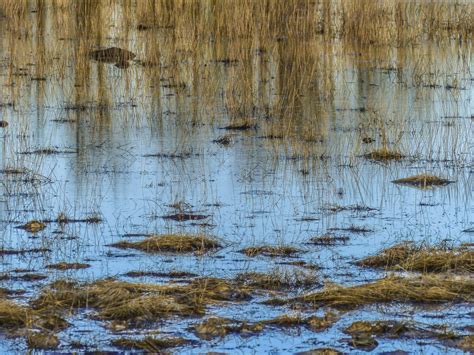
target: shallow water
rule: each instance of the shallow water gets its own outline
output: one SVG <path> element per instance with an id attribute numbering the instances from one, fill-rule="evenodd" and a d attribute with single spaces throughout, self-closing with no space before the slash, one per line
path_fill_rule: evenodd
<path id="1" fill-rule="evenodd" d="M 25 268 L 49 276 L 43 282 L 1 281 L 2 287 L 27 291 L 19 300 L 24 302 L 53 280 L 69 277 L 85 281 L 113 277 L 129 281 L 166 282 L 167 278 L 128 278 L 122 275 L 129 271 L 189 271 L 198 275 L 231 278 L 244 271 L 269 271 L 287 261 L 302 260 L 321 266 L 318 277 L 346 285 L 362 283 L 382 277 L 386 272 L 356 267 L 352 262 L 403 240 L 438 244 L 442 242 L 454 245 L 472 241 L 472 233 L 462 232 L 473 227 L 472 116 L 474 112 L 470 45 L 454 42 L 421 46 L 402 53 L 360 49 L 360 54 L 349 53 L 342 43 L 335 42 L 323 57 L 332 63 L 328 71 L 334 92 L 330 102 L 316 102 L 314 88 L 301 86 L 299 102 L 291 111 L 295 127 L 301 126 L 293 139 L 265 139 L 267 123 L 278 118 L 256 112 L 257 129 L 233 132 L 233 144 L 224 147 L 212 141 L 229 132 L 222 129 L 230 120 L 228 88 L 241 73 L 250 84 L 252 103 L 259 109 L 273 106 L 289 81 L 284 47 L 275 42 L 265 54 L 251 49 L 249 61 L 228 64 L 218 61 L 228 57 L 220 44 L 203 43 L 205 57 L 188 57 L 185 51 L 173 54 L 175 43 L 161 42 L 161 74 L 152 74 L 135 60 L 127 70 L 90 60 L 87 77 L 79 79 L 72 54 L 74 40 L 60 47 L 48 48 L 60 36 L 45 16 L 44 35 L 17 41 L 14 54 L 8 32 L 3 32 L 0 55 L 4 69 L 12 68 L 6 62 L 15 59 L 13 76 L 2 70 L 0 118 L 9 122 L 8 128 L 0 128 L 0 168 L 24 168 L 31 172 L 20 176 L 3 174 L 0 186 L 0 239 L 3 249 L 51 248 L 51 252 L 1 256 L 0 272 Z M 329 330 L 317 334 L 303 328 L 284 330 L 275 328 L 247 338 L 235 335 L 179 349 L 186 352 L 222 351 L 235 353 L 294 352 L 320 347 L 351 351 L 341 330 L 355 320 L 382 319 L 415 320 L 425 324 L 450 324 L 453 331 L 462 332 L 471 322 L 469 305 L 444 305 L 435 311 L 404 305 L 366 307 L 346 314 Z M 107 245 L 120 240 L 140 240 L 141 235 L 167 233 L 207 233 L 222 241 L 224 248 L 210 255 L 198 256 L 147 254 L 133 250 L 120 250 Z M 73 339 L 88 344 L 90 349 L 113 350 L 109 339 L 124 335 L 105 330 L 104 324 L 81 313 L 69 319 L 73 326 L 60 334 L 60 350 L 70 350 Z M 206 314 L 253 321 L 267 319 L 290 312 L 286 307 L 264 306 L 258 303 L 266 297 L 245 303 L 210 307 Z M 376 352 L 402 349 L 411 352 L 457 351 L 436 341 L 423 343 L 412 340 L 380 340 Z M 74 223 L 69 224 L 49 223 L 44 231 L 32 234 L 14 227 L 33 219 L 55 219 L 60 212 L 77 219 L 97 215 L 103 220 L 100 224 Z M 303 250 L 296 258 L 248 257 L 238 251 L 245 247 L 266 244 L 295 246 Z M 455 181 L 447 186 L 423 190 L 392 184 L 391 180 L 427 172 Z M 126 41 L 111 28 L 101 45 L 119 45 L 137 53 L 139 60 L 147 60 L 139 47 L 149 34 L 131 29 Z M 399 161 L 377 162 L 362 157 L 385 141 L 407 156 Z M 412 74 L 421 59 L 427 57 L 441 87 L 425 87 L 417 83 Z M 158 325 L 162 333 L 198 339 L 185 328 L 200 319 L 173 319 Z M 191 211 L 208 216 L 205 220 L 178 222 L 161 218 L 177 211 L 169 205 L 185 202 Z M 334 246 L 316 246 L 308 243 L 309 238 L 331 232 L 350 237 L 346 243 Z M 91 267 L 83 270 L 53 271 L 44 266 L 61 261 L 90 263 Z M 0 351 L 13 352 L 26 349 L 24 343 L 2 337 Z M 59 55 L 56 64 L 20 54 L 30 51 L 50 56 Z M 53 147 L 60 152 L 48 155 L 22 153 Z M 366 227 L 368 233 L 334 230 L 353 226 Z M 357 205 L 371 209 L 331 211 L 331 207 L 348 207 Z M 445 88 L 455 75 L 461 89 Z M 167 73 L 171 57 L 180 64 Z M 147 156 L 154 154 L 181 154 L 185 157 Z M 376 140 L 369 145 L 361 142 L 366 135 Z M 186 87 L 170 87 L 169 83 L 184 82 Z M 46 80 L 32 80 L 40 71 Z M 305 132 L 311 132 L 311 139 L 304 140 Z M 397 60 L 403 55 L 403 67 Z M 462 50 L 466 57 L 455 55 Z"/>

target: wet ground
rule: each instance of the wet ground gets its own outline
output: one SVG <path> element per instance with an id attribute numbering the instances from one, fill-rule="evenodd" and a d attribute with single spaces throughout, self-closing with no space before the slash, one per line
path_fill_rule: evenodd
<path id="1" fill-rule="evenodd" d="M 472 242 L 474 225 L 472 148 L 473 102 L 472 56 L 469 44 L 447 41 L 440 46 L 427 44 L 402 53 L 361 47 L 356 54 L 339 43 L 331 44 L 330 69 L 332 92 L 330 102 L 316 100 L 316 89 L 301 87 L 290 117 L 280 118 L 270 109 L 280 99 L 286 85 L 284 48 L 277 42 L 269 44 L 273 51 L 250 50 L 247 59 L 235 58 L 213 42 L 203 44 L 205 56 L 190 57 L 171 43 L 162 43 L 160 73 L 142 64 L 148 59 L 139 46 L 151 34 L 133 28 L 126 41 L 112 28 L 101 44 L 126 48 L 137 55 L 125 64 L 105 63 L 86 57 L 87 77 L 79 79 L 72 48 L 76 46 L 74 39 L 58 40 L 59 35 L 47 20 L 41 37 L 19 39 L 13 52 L 6 24 L 1 24 L 1 84 L 0 119 L 9 123 L 0 130 L 0 199 L 1 287 L 23 292 L 10 298 L 26 304 L 53 281 L 67 278 L 87 283 L 106 278 L 156 284 L 171 282 L 166 273 L 177 271 L 231 280 L 241 273 L 297 270 L 314 274 L 318 281 L 306 289 L 289 287 L 276 292 L 278 296 L 289 297 L 320 289 L 331 282 L 347 286 L 371 282 L 387 275 L 386 271 L 355 266 L 354 262 L 402 241 L 455 246 Z M 229 353 L 296 352 L 328 347 L 345 352 L 356 350 L 343 330 L 356 320 L 395 320 L 412 322 L 427 329 L 448 325 L 448 330 L 461 335 L 472 334 L 472 303 L 466 302 L 430 306 L 398 303 L 368 305 L 346 312 L 330 327 L 318 333 L 301 326 L 285 328 L 272 325 L 255 334 L 231 334 L 204 341 L 188 328 L 214 315 L 253 323 L 283 315 L 323 315 L 323 310 L 261 304 L 276 293 L 257 292 L 250 300 L 209 304 L 203 316 L 171 317 L 138 329 L 112 329 L 107 321 L 94 318 L 92 309 L 84 309 L 66 317 L 71 326 L 59 332 L 58 351 L 73 351 L 81 344 L 85 350 L 118 350 L 112 340 L 146 335 L 179 336 L 193 341 L 174 350 L 198 353 L 211 351 Z M 152 253 L 111 247 L 112 242 L 144 240 L 149 234 L 203 234 L 216 238 L 223 247 L 210 253 Z M 431 353 L 463 351 L 440 339 L 421 340 L 416 338 L 377 338 L 376 352 L 402 351 Z M 453 182 L 446 185 L 419 189 L 391 181 L 427 172 Z M 290 246 L 299 250 L 290 256 L 246 256 L 241 249 L 263 245 Z M 28 347 L 25 338 L 1 335 L 0 352 L 24 351 Z M 241 101 L 242 106 L 255 105 L 240 116 L 231 108 L 232 85 L 241 93 L 249 88 L 250 101 Z M 373 159 L 371 152 L 386 147 L 400 154 L 395 160 Z M 17 227 L 35 219 L 46 227 L 33 233 Z M 62 262 L 87 264 L 82 268 L 67 270 L 47 267 Z M 423 79 L 414 74 L 421 58 L 430 63 Z M 245 129 L 223 129 L 237 119 L 248 120 Z M 309 239 L 329 234 L 339 240 L 313 243 Z M 128 277 L 131 271 L 158 273 L 152 276 Z M 318 266 L 316 270 L 290 264 L 299 261 Z M 58 44 L 54 49 L 38 49 L 42 42 Z M 281 130 L 280 119 L 291 123 Z M 167 36 L 166 29 L 160 29 L 159 36 Z M 243 85 L 234 84 L 242 74 Z M 316 38 L 308 46 L 320 46 Z"/>

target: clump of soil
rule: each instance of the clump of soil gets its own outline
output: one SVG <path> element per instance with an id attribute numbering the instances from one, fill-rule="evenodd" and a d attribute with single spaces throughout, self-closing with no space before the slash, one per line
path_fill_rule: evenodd
<path id="1" fill-rule="evenodd" d="M 377 255 L 367 257 L 357 262 L 358 266 L 391 269 L 399 269 L 412 271 L 431 272 L 465 272 L 470 273 L 474 272 L 474 250 L 464 247 L 450 249 L 445 247 L 438 247 L 418 246 L 412 243 L 402 243 L 383 250 Z"/>
<path id="2" fill-rule="evenodd" d="M 46 268 L 60 270 L 71 270 L 69 269 L 75 270 L 89 268 L 90 266 L 90 264 L 82 263 L 75 263 L 59 262 L 61 263 L 51 264 L 46 266 Z"/>
<path id="3" fill-rule="evenodd" d="M 449 180 L 432 175 L 426 174 L 419 175 L 411 176 L 410 177 L 393 180 L 392 182 L 397 184 L 410 186 L 419 188 L 424 189 L 433 187 L 438 186 L 444 186 L 454 182 Z"/>
<path id="4" fill-rule="evenodd" d="M 171 338 L 165 338 L 159 339 L 154 337 L 148 336 L 141 340 L 135 339 L 122 338 L 118 339 L 112 341 L 112 345 L 120 348 L 127 349 L 138 349 L 143 350 L 148 353 L 163 353 L 163 349 L 167 349 L 189 344 L 192 341 L 182 338 L 175 337 Z"/>
<path id="5" fill-rule="evenodd" d="M 22 225 L 17 226 L 16 228 L 21 229 L 22 229 L 31 233 L 36 233 L 45 229 L 46 228 L 46 224 L 40 221 L 36 220 L 32 220 Z"/>
<path id="6" fill-rule="evenodd" d="M 135 249 L 150 253 L 170 252 L 171 253 L 190 253 L 195 252 L 202 253 L 216 250 L 222 246 L 215 240 L 209 237 L 202 235 L 194 235 L 165 234 L 163 235 L 153 235 L 143 240 L 134 242 L 126 241 L 122 241 L 109 245 L 117 248 L 128 249 Z"/>
<path id="7" fill-rule="evenodd" d="M 371 152 L 364 155 L 365 158 L 372 160 L 380 161 L 399 160 L 403 158 L 404 156 L 398 151 L 393 151 L 386 148 L 380 148 L 382 149 L 375 150 Z"/>
<path id="8" fill-rule="evenodd" d="M 306 304 L 315 307 L 320 307 L 324 306 L 331 307 L 338 309 L 351 309 L 371 304 L 397 302 L 424 303 L 461 302 L 471 302 L 474 298 L 474 281 L 469 278 L 452 277 L 431 275 L 426 274 L 418 277 L 403 277 L 391 275 L 379 280 L 370 283 L 354 286 L 347 286 L 331 285 L 318 292 L 311 293 L 286 300 L 281 300 L 275 299 L 267 301 L 268 304 Z"/>
<path id="9" fill-rule="evenodd" d="M 288 246 L 259 246 L 255 247 L 250 247 L 240 250 L 240 252 L 245 254 L 250 257 L 261 255 L 272 257 L 286 257 L 293 256 L 301 252 L 301 250 L 294 247 Z"/>
<path id="10" fill-rule="evenodd" d="M 319 284 L 317 275 L 313 272 L 298 270 L 282 270 L 277 268 L 268 273 L 250 272 L 241 273 L 237 276 L 236 280 L 254 288 L 272 290 L 276 290 L 313 287 Z"/>

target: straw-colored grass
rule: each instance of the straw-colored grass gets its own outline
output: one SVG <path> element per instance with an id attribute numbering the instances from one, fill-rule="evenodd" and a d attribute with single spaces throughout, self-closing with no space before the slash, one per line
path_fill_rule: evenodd
<path id="1" fill-rule="evenodd" d="M 302 251 L 294 247 L 289 246 L 285 246 L 264 246 L 248 247 L 241 250 L 240 252 L 245 254 L 250 257 L 260 255 L 272 257 L 284 257 L 293 256 Z"/>
<path id="2" fill-rule="evenodd" d="M 320 291 L 296 297 L 286 301 L 271 300 L 268 302 L 273 304 L 284 303 L 303 303 L 316 307 L 355 308 L 371 304 L 396 302 L 425 303 L 460 302 L 472 302 L 474 298 L 474 281 L 469 278 L 450 278 L 442 276 L 429 275 L 425 275 L 417 277 L 403 277 L 391 275 L 381 279 L 370 283 L 354 286 L 343 286 L 335 285 L 329 286 Z"/>
<path id="3" fill-rule="evenodd" d="M 394 180 L 391 182 L 398 184 L 411 186 L 421 188 L 423 189 L 435 186 L 443 186 L 453 182 L 452 181 L 432 175 L 426 174 L 422 174 L 420 175 L 410 176 L 410 177 Z"/>
<path id="4" fill-rule="evenodd" d="M 462 247 L 452 249 L 437 247 L 417 246 L 411 243 L 402 243 L 383 250 L 379 254 L 365 258 L 357 262 L 358 266 L 392 269 L 399 269 L 411 271 L 430 272 L 465 272 L 470 273 L 474 272 L 474 250 Z"/>
<path id="5" fill-rule="evenodd" d="M 150 253 L 160 253 L 164 252 L 175 253 L 190 253 L 195 252 L 202 253 L 218 249 L 222 246 L 215 240 L 209 237 L 202 235 L 190 235 L 168 234 L 162 235 L 154 235 L 140 241 L 122 241 L 109 245 L 117 248 L 126 249 L 135 249 Z"/>

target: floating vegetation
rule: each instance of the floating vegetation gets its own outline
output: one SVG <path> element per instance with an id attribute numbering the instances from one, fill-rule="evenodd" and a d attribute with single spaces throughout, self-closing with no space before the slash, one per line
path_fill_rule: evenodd
<path id="1" fill-rule="evenodd" d="M 359 266 L 380 268 L 427 272 L 465 272 L 470 273 L 474 272 L 474 250 L 464 247 L 450 249 L 445 247 L 438 247 L 418 246 L 412 243 L 402 243 L 383 250 L 377 255 L 367 257 L 357 262 Z"/>
<path id="2" fill-rule="evenodd" d="M 369 233 L 374 231 L 364 226 L 359 226 L 351 225 L 353 226 L 345 227 L 333 227 L 328 229 L 331 231 L 344 231 L 354 233 Z"/>
<path id="3" fill-rule="evenodd" d="M 162 216 L 163 219 L 170 219 L 176 221 L 183 222 L 181 221 L 186 221 L 201 220 L 209 218 L 209 215 L 204 215 L 192 213 L 179 212 L 181 213 L 178 213 Z"/>
<path id="4" fill-rule="evenodd" d="M 360 205 L 356 204 L 357 205 L 342 206 L 336 205 L 332 205 L 325 208 L 327 210 L 334 213 L 346 211 L 359 212 L 367 212 L 374 211 L 375 209 L 364 205 Z"/>
<path id="5" fill-rule="evenodd" d="M 340 317 L 336 314 L 331 312 L 327 312 L 324 316 L 320 317 L 316 316 L 312 316 L 305 318 L 298 315 L 294 316 L 284 315 L 270 320 L 260 321 L 261 324 L 279 327 L 285 327 L 304 326 L 309 329 L 315 332 L 320 332 L 325 330 L 331 327 Z"/>
<path id="6" fill-rule="evenodd" d="M 404 158 L 404 154 L 403 156 L 399 151 L 395 151 L 389 150 L 386 148 L 380 148 L 382 149 L 375 150 L 369 153 L 364 155 L 364 157 L 371 160 L 380 161 L 400 160 L 400 159 Z"/>
<path id="7" fill-rule="evenodd" d="M 126 241 L 122 241 L 109 245 L 117 248 L 126 249 L 135 249 L 150 253 L 170 252 L 171 253 L 193 253 L 191 252 L 203 253 L 215 250 L 222 246 L 215 240 L 204 235 L 190 235 L 168 234 L 163 235 L 154 235 L 140 241 L 132 242 Z"/>
<path id="8" fill-rule="evenodd" d="M 420 175 L 417 175 L 391 181 L 396 184 L 405 185 L 419 188 L 423 189 L 432 187 L 437 186 L 444 186 L 454 182 L 452 181 L 435 176 L 433 175 L 424 174 Z"/>
<path id="9" fill-rule="evenodd" d="M 336 236 L 328 234 L 324 234 L 326 235 L 318 236 L 310 238 L 309 242 L 312 244 L 323 246 L 332 246 L 341 244 L 345 244 L 348 242 L 350 238 L 346 236 Z"/>
<path id="10" fill-rule="evenodd" d="M 315 272 L 298 270 L 286 269 L 282 270 L 278 268 L 268 273 L 251 272 L 247 272 L 237 275 L 236 280 L 254 288 L 273 290 L 278 290 L 300 288 L 305 288 L 317 286 L 319 283 L 319 279 Z"/>
<path id="11" fill-rule="evenodd" d="M 213 140 L 213 142 L 219 144 L 223 146 L 228 146 L 232 144 L 233 140 L 233 135 L 229 134 L 226 134 L 226 135 L 216 138 L 218 139 Z"/>
<path id="12" fill-rule="evenodd" d="M 229 334 L 234 333 L 238 334 L 242 336 L 255 334 L 263 330 L 263 324 L 252 324 L 244 321 L 237 321 L 232 319 L 217 317 L 211 317 L 200 323 L 191 326 L 190 329 L 197 336 L 202 339 L 209 340 L 216 338 L 222 338 Z"/>
<path id="13" fill-rule="evenodd" d="M 164 349 L 174 348 L 180 346 L 186 345 L 192 343 L 192 341 L 182 338 L 175 337 L 163 338 L 159 339 L 154 337 L 148 336 L 141 340 L 135 339 L 123 338 L 117 339 L 112 341 L 112 345 L 116 346 L 120 348 L 132 350 L 137 349 L 146 351 L 148 353 L 162 353 Z"/>
<path id="14" fill-rule="evenodd" d="M 20 255 L 32 253 L 40 253 L 51 252 L 51 250 L 47 248 L 34 248 L 30 249 L 23 249 L 19 250 L 7 249 L 0 249 L 0 255 Z"/>
<path id="15" fill-rule="evenodd" d="M 60 270 L 75 270 L 89 268 L 91 264 L 81 263 L 75 263 L 59 262 L 61 263 L 51 264 L 47 265 L 46 268 Z"/>
<path id="16" fill-rule="evenodd" d="M 417 277 L 403 277 L 391 275 L 381 279 L 370 283 L 354 286 L 347 287 L 335 285 L 329 286 L 320 291 L 300 296 L 287 300 L 268 300 L 269 304 L 301 303 L 317 307 L 325 306 L 340 309 L 350 309 L 372 304 L 396 302 L 425 303 L 462 302 L 472 302 L 474 298 L 474 280 L 467 278 L 450 278 L 445 276 L 425 275 Z"/>
<path id="17" fill-rule="evenodd" d="M 68 150 L 59 150 L 55 148 L 40 148 L 42 149 L 38 149 L 30 151 L 21 152 L 20 154 L 27 155 L 47 155 L 66 154 L 76 154 L 77 152 L 78 151 Z"/>
<path id="18" fill-rule="evenodd" d="M 103 63 L 110 63 L 115 64 L 115 66 L 121 69 L 126 69 L 129 65 L 129 61 L 135 58 L 137 56 L 133 52 L 123 49 L 115 47 L 97 50 L 89 52 L 89 58 Z"/>
<path id="19" fill-rule="evenodd" d="M 9 124 L 8 122 L 4 120 L 0 120 L 0 128 L 6 128 Z"/>
<path id="20" fill-rule="evenodd" d="M 25 230 L 26 231 L 32 233 L 36 233 L 45 229 L 46 228 L 46 224 L 40 221 L 36 220 L 32 220 L 22 225 L 17 226 L 16 228 Z"/>
<path id="21" fill-rule="evenodd" d="M 193 273 L 173 270 L 169 272 L 163 272 L 141 271 L 131 271 L 124 274 L 124 276 L 133 278 L 144 277 L 151 277 L 174 278 L 191 278 L 196 277 L 199 275 Z"/>
<path id="22" fill-rule="evenodd" d="M 38 281 L 43 280 L 48 278 L 48 276 L 42 274 L 32 273 L 24 273 L 26 274 L 13 276 L 9 274 L 0 274 L 0 281 L 7 281 L 5 280 L 12 281 L 23 281 L 27 282 Z"/>
<path id="23" fill-rule="evenodd" d="M 290 257 L 295 255 L 301 252 L 301 250 L 294 247 L 288 246 L 259 246 L 255 247 L 250 247 L 240 250 L 240 252 L 245 254 L 250 257 L 260 255 L 272 257 Z"/>
<path id="24" fill-rule="evenodd" d="M 295 353 L 295 355 L 339 355 L 344 353 L 331 348 L 315 348 L 317 349 L 312 349 L 307 351 L 299 352 Z"/>
<path id="25" fill-rule="evenodd" d="M 236 119 L 232 120 L 230 124 L 221 128 L 221 129 L 243 131 L 255 129 L 258 127 L 254 118 L 238 118 L 240 119 Z"/>

